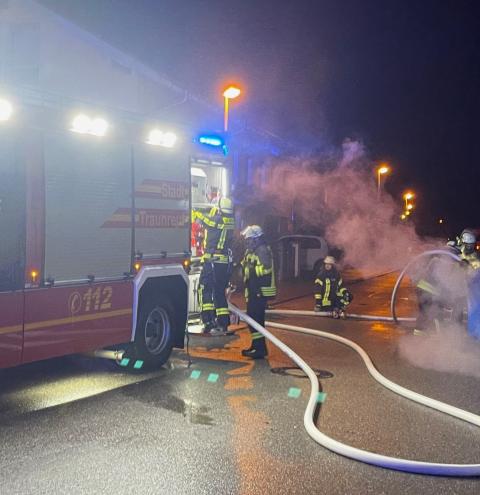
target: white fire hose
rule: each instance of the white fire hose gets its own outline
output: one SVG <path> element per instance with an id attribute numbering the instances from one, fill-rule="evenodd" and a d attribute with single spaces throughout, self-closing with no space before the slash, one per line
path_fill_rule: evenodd
<path id="1" fill-rule="evenodd" d="M 304 310 L 290 310 L 272 309 L 265 312 L 270 315 L 299 316 L 331 317 L 333 312 L 319 312 Z M 394 318 L 389 316 L 371 315 L 355 314 L 347 313 L 347 318 L 365 320 L 372 321 L 376 321 L 395 322 Z M 405 317 L 397 317 L 397 321 L 404 322 L 412 322 L 416 320 L 415 318 Z"/>
<path id="2" fill-rule="evenodd" d="M 449 464 L 425 462 L 385 456 L 349 446 L 331 438 L 320 431 L 316 426 L 313 419 L 317 405 L 317 399 L 319 390 L 318 379 L 315 373 L 305 361 L 283 342 L 235 306 L 229 303 L 230 310 L 237 315 L 249 325 L 262 334 L 281 350 L 301 368 L 309 378 L 311 385 L 311 392 L 304 415 L 304 425 L 308 433 L 317 443 L 330 450 L 344 456 L 366 463 L 389 469 L 414 473 L 445 476 L 480 476 L 480 464 Z M 407 398 L 480 427 L 480 416 L 427 397 L 407 389 L 387 379 L 376 369 L 368 355 L 359 345 L 348 339 L 330 333 L 302 327 L 287 325 L 267 321 L 267 325 L 277 328 L 316 336 L 329 339 L 344 344 L 356 351 L 362 358 L 373 378 L 381 384 L 394 392 Z M 280 310 L 276 310 L 277 314 L 284 313 Z"/>

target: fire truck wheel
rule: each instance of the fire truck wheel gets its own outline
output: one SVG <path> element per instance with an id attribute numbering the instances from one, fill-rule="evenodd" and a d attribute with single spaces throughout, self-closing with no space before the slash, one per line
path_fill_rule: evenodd
<path id="1" fill-rule="evenodd" d="M 139 314 L 134 344 L 134 350 L 133 354 L 136 360 L 141 360 L 144 364 L 143 368 L 157 368 L 163 365 L 168 359 L 172 351 L 174 339 L 174 314 L 173 307 L 169 300 L 164 299 L 160 302 L 157 300 L 148 299 L 142 302 Z M 130 361 L 134 366 L 134 360 Z"/>

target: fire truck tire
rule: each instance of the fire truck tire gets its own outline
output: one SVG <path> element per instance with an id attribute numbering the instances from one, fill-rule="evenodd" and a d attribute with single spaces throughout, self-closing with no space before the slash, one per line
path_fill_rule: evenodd
<path id="1" fill-rule="evenodd" d="M 128 354 L 135 358 L 130 360 L 131 365 L 135 367 L 135 362 L 143 361 L 142 368 L 157 368 L 163 365 L 169 358 L 173 348 L 175 323 L 173 306 L 168 298 L 162 297 L 160 301 L 158 298 L 152 299 L 146 299 L 141 302 L 138 321 L 133 346 L 133 352 Z"/>

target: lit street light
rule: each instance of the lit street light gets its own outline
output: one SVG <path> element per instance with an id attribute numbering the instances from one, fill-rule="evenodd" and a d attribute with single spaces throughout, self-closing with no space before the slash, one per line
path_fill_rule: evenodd
<path id="1" fill-rule="evenodd" d="M 224 131 L 227 132 L 228 130 L 228 120 L 229 104 L 229 100 L 232 99 L 236 98 L 240 95 L 241 91 L 238 87 L 234 86 L 230 86 L 223 91 L 224 101 Z"/>
<path id="2" fill-rule="evenodd" d="M 387 175 L 390 171 L 390 167 L 385 164 L 382 164 L 377 170 L 377 196 L 379 200 L 381 193 L 381 179 L 382 175 Z"/>
<path id="3" fill-rule="evenodd" d="M 405 206 L 408 211 L 409 200 L 413 199 L 415 197 L 413 192 L 409 191 L 407 191 L 403 196 L 403 197 L 405 201 Z"/>

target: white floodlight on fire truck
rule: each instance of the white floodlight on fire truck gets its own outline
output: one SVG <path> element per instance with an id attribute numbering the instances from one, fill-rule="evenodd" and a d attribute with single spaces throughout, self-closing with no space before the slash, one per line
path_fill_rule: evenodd
<path id="1" fill-rule="evenodd" d="M 73 119 L 71 129 L 74 132 L 82 134 L 88 134 L 96 136 L 101 137 L 105 136 L 108 130 L 109 125 L 107 121 L 100 117 L 91 118 L 85 114 L 79 114 Z"/>
<path id="2" fill-rule="evenodd" d="M 107 132 L 109 126 L 107 121 L 102 118 L 98 117 L 93 119 L 91 123 L 90 134 L 101 137 L 104 136 Z"/>
<path id="3" fill-rule="evenodd" d="M 172 132 L 165 132 L 158 129 L 154 129 L 150 131 L 146 143 L 155 146 L 160 146 L 170 148 L 174 147 L 177 140 L 176 134 Z"/>
<path id="4" fill-rule="evenodd" d="M 0 121 L 5 121 L 9 120 L 12 115 L 13 111 L 13 107 L 11 103 L 7 100 L 2 98 L 0 98 Z"/>

